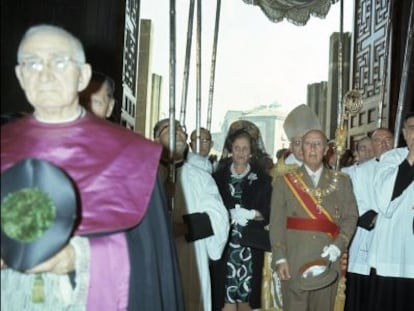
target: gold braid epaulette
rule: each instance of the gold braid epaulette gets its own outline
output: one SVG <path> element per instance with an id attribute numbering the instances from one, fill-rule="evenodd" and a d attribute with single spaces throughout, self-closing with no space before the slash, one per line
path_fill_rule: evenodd
<path id="1" fill-rule="evenodd" d="M 286 164 L 284 159 L 283 158 L 279 160 L 278 161 L 271 171 L 271 175 L 273 179 L 274 180 L 275 180 L 277 176 L 282 176 L 289 172 L 290 172 L 300 167 L 296 164 Z"/>

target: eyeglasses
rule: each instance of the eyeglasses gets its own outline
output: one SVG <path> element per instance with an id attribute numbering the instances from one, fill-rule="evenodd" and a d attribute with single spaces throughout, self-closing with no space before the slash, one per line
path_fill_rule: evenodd
<path id="1" fill-rule="evenodd" d="M 309 148 L 309 147 L 322 148 L 324 147 L 324 143 L 321 141 L 304 141 L 302 142 L 304 146 Z"/>
<path id="2" fill-rule="evenodd" d="M 77 62 L 67 56 L 57 56 L 46 61 L 38 58 L 32 58 L 20 59 L 19 64 L 23 70 L 33 73 L 38 73 L 44 70 L 45 66 L 54 72 L 62 72 L 66 70 L 70 64 L 77 63 Z"/>
<path id="3" fill-rule="evenodd" d="M 391 137 L 387 137 L 383 138 L 377 138 L 373 139 L 373 143 L 377 145 L 385 144 L 390 145 L 393 143 L 393 138 Z"/>
<path id="4" fill-rule="evenodd" d="M 200 139 L 200 143 L 206 144 L 211 142 L 211 139 L 203 138 L 205 139 Z M 192 139 L 191 141 L 195 143 L 196 141 L 196 139 Z"/>
<path id="5" fill-rule="evenodd" d="M 294 140 L 296 141 L 292 141 L 292 144 L 295 146 L 301 146 L 302 145 L 302 141 L 300 140 Z"/>

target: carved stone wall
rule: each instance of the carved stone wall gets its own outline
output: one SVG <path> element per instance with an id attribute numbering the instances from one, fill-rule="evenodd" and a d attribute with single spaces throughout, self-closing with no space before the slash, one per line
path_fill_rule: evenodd
<path id="1" fill-rule="evenodd" d="M 362 93 L 364 106 L 359 114 L 351 118 L 349 125 L 351 140 L 370 132 L 377 127 L 379 110 L 378 105 L 381 101 L 384 98 L 383 102 L 382 121 L 384 125 L 389 123 L 387 120 L 389 113 L 389 72 L 388 68 L 386 77 L 384 74 L 389 61 L 385 59 L 387 46 L 388 4 L 389 0 L 360 0 L 355 3 L 354 47 L 353 68 L 353 88 L 357 89 Z M 382 87 L 384 86 L 384 93 L 383 98 Z"/>
<path id="2" fill-rule="evenodd" d="M 122 100 L 121 121 L 121 125 L 135 131 L 136 102 L 137 103 L 136 93 L 137 73 L 138 33 L 139 35 L 139 10 L 140 0 L 126 0 L 125 13 L 124 43 L 123 62 Z"/>
<path id="3" fill-rule="evenodd" d="M 413 109 L 414 95 L 414 88 L 410 87 L 404 88 L 404 84 L 410 86 L 414 84 L 414 63 L 412 53 L 411 59 L 407 58 L 410 45 L 406 46 L 410 37 L 408 33 L 410 16 L 413 15 L 413 0 L 354 0 L 355 8 L 352 75 L 353 79 L 352 85 L 363 93 L 364 107 L 361 112 L 349 120 L 350 137 L 351 143 L 360 137 L 371 132 L 379 125 L 396 131 L 396 136 L 399 146 L 404 145 L 400 129 L 396 129 L 398 113 L 400 110 L 402 117 L 407 112 Z M 382 104 L 382 117 L 379 116 L 379 104 Z M 384 84 L 384 91 L 381 89 Z M 389 38 L 386 37 L 389 32 Z"/>

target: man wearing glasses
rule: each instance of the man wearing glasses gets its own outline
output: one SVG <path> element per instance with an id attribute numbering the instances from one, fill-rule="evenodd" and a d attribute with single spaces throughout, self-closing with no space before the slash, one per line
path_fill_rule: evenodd
<path id="1" fill-rule="evenodd" d="M 214 172 L 217 167 L 218 163 L 216 155 L 209 155 L 212 148 L 214 144 L 210 131 L 205 128 L 201 127 L 200 130 L 200 137 L 199 142 L 200 146 L 199 148 L 199 152 L 197 152 L 196 144 L 197 142 L 197 131 L 194 129 L 190 136 L 190 146 L 193 153 L 197 153 L 201 156 L 209 160 L 211 165 L 207 165 L 207 169 L 210 173 Z"/>
<path id="2" fill-rule="evenodd" d="M 154 140 L 160 143 L 163 147 L 163 155 L 159 168 L 160 180 L 165 183 L 167 195 L 170 203 L 170 211 L 183 288 L 185 310 L 212 310 L 211 291 L 211 283 L 209 269 L 209 260 L 216 260 L 220 258 L 228 238 L 229 224 L 228 213 L 223 203 L 215 182 L 207 168 L 211 166 L 207 158 L 188 152 L 187 135 L 184 129 L 179 122 L 175 120 L 175 148 L 173 152 L 173 159 L 169 159 L 170 149 L 169 119 L 162 119 L 154 126 Z M 169 171 L 173 165 L 173 172 Z"/>
<path id="3" fill-rule="evenodd" d="M 302 138 L 303 165 L 299 168 L 276 178 L 273 188 L 270 223 L 270 237 L 272 248 L 272 266 L 276 271 L 282 283 L 283 309 L 299 311 L 313 310 L 328 311 L 333 310 L 340 272 L 339 258 L 346 249 L 355 230 L 357 218 L 356 204 L 349 178 L 345 174 L 325 168 L 323 164 L 323 156 L 327 149 L 327 140 L 325 134 L 319 130 L 310 130 Z"/>
<path id="4" fill-rule="evenodd" d="M 207 157 L 208 157 L 209 154 L 214 143 L 213 143 L 210 131 L 202 127 L 200 129 L 200 140 L 199 138 L 200 144 L 200 148 L 199 153 L 196 149 L 196 144 L 197 136 L 196 138 L 197 133 L 195 129 L 190 136 L 190 145 L 191 149 L 195 154 L 196 152 L 198 153 L 202 156 Z"/>
<path id="5" fill-rule="evenodd" d="M 143 293 L 137 290 L 142 279 L 137 275 L 134 266 L 153 246 L 144 247 L 142 240 L 137 252 L 137 241 L 131 240 L 130 232 L 143 220 L 149 205 L 153 204 L 154 196 L 160 196 L 155 187 L 158 163 L 161 152 L 161 147 L 129 130 L 94 117 L 80 106 L 78 93 L 88 86 L 91 75 L 91 66 L 86 62 L 84 50 L 80 41 L 64 29 L 49 25 L 32 26 L 25 34 L 19 45 L 15 70 L 19 82 L 34 112 L 2 127 L 1 136 L 1 171 L 3 172 L 22 159 L 35 158 L 53 163 L 71 177 L 78 191 L 78 207 L 80 216 L 72 238 L 58 253 L 27 271 L 18 271 L 6 267 L 8 263 L 1 260 L 1 296 L 9 298 L 1 300 L 1 310 L 139 310 L 158 310 L 162 294 L 151 292 L 153 309 L 142 307 L 146 301 L 140 300 L 140 307 L 131 302 Z M 168 280 L 174 279 L 174 267 L 170 262 L 175 250 L 165 243 L 166 253 L 171 257 L 155 270 L 151 262 L 147 267 L 150 271 L 158 271 Z M 182 310 L 179 299 L 172 294 L 166 302 L 171 310 Z M 156 225 L 168 235 L 166 219 L 159 218 Z M 34 299 L 34 290 L 42 292 L 43 299 Z M 34 280 L 41 274 L 43 281 L 34 285 Z"/>
<path id="6" fill-rule="evenodd" d="M 283 126 L 286 136 L 290 140 L 290 144 L 289 148 L 291 152 L 289 156 L 286 158 L 285 163 L 290 165 L 295 164 L 299 167 L 301 166 L 303 161 L 302 142 L 302 135 L 306 132 L 311 129 L 321 129 L 320 121 L 314 112 L 306 105 L 302 104 L 291 111 L 287 116 L 284 122 Z"/>

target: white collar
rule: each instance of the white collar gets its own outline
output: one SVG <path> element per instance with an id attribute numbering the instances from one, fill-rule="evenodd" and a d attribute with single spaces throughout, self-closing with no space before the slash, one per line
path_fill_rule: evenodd
<path id="1" fill-rule="evenodd" d="M 79 112 L 75 115 L 63 120 L 55 121 L 45 120 L 34 114 L 33 115 L 36 120 L 43 123 L 48 123 L 52 124 L 65 123 L 71 122 L 81 118 L 82 117 L 86 114 L 85 110 L 81 105 L 79 108 Z"/>
<path id="2" fill-rule="evenodd" d="M 322 173 L 323 167 L 323 165 L 321 165 L 319 169 L 316 171 L 315 172 L 311 170 L 308 166 L 304 164 L 304 166 L 307 172 L 310 177 L 315 176 L 313 177 L 316 183 L 316 185 L 318 184 Z"/>
<path id="3" fill-rule="evenodd" d="M 249 173 L 251 168 L 249 163 L 248 163 L 246 168 L 245 171 L 240 174 L 239 174 L 235 171 L 234 164 L 233 162 L 230 167 L 231 175 L 231 176 L 235 178 L 240 179 L 244 177 Z"/>

